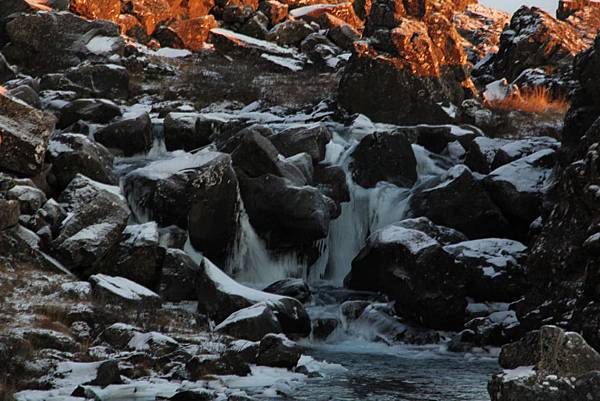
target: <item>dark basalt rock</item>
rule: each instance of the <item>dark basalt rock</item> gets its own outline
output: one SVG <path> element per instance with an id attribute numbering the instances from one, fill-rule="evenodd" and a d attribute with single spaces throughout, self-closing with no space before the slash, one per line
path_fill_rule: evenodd
<path id="1" fill-rule="evenodd" d="M 207 151 L 203 151 L 195 154 L 185 154 L 174 159 L 154 162 L 146 167 L 135 170 L 125 176 L 123 183 L 124 191 L 135 214 L 143 216 L 147 214 L 150 219 L 155 220 L 160 226 L 176 225 L 182 228 L 189 228 L 190 242 L 195 248 L 218 261 L 226 257 L 228 249 L 235 239 L 237 230 L 238 208 L 237 180 L 231 164 L 230 156 L 222 153 Z M 158 174 L 153 171 L 160 170 Z"/>
<path id="2" fill-rule="evenodd" d="M 363 138 L 352 154 L 352 161 L 350 167 L 354 181 L 365 188 L 375 187 L 379 181 L 387 181 L 399 186 L 410 187 L 416 182 L 417 176 L 415 155 L 406 136 L 401 133 L 375 133 L 367 135 Z"/>
<path id="3" fill-rule="evenodd" d="M 244 339 L 252 341 L 258 341 L 266 335 L 270 333 L 282 333 L 282 329 L 277 316 L 277 311 L 269 304 L 265 302 L 260 302 L 256 304 L 233 313 L 216 327 L 215 331 L 227 334 L 236 338 Z"/>
<path id="4" fill-rule="evenodd" d="M 70 13 L 63 13 L 49 12 L 44 13 L 20 14 L 11 19 L 6 25 L 6 30 L 10 44 L 3 49 L 3 53 L 10 62 L 35 72 L 48 72 L 59 71 L 80 64 L 82 60 L 93 55 L 94 47 L 94 40 L 110 40 L 115 50 L 112 54 L 120 52 L 125 42 L 120 38 L 118 26 L 112 22 L 104 20 L 87 20 Z"/>
<path id="5" fill-rule="evenodd" d="M 293 342 L 289 340 L 283 335 L 271 334 L 267 334 L 260 342 L 257 360 L 257 364 L 274 367 L 281 367 L 291 369 L 296 366 L 301 356 L 301 349 Z"/>
<path id="6" fill-rule="evenodd" d="M 59 116 L 58 128 L 65 128 L 81 120 L 88 122 L 104 124 L 108 123 L 116 117 L 122 114 L 120 109 L 114 102 L 104 99 L 78 99 L 68 103 L 59 110 Z"/>
<path id="7" fill-rule="evenodd" d="M 468 168 L 464 166 L 458 166 L 450 170 L 446 181 L 432 188 L 425 189 L 414 194 L 410 202 L 411 213 L 415 216 L 424 216 L 437 224 L 453 228 L 462 232 L 470 238 L 499 237 L 504 237 L 510 232 L 508 222 L 496 204 L 491 200 L 482 183 L 475 178 Z"/>
<path id="8" fill-rule="evenodd" d="M 178 302 L 188 300 L 197 300 L 196 289 L 196 276 L 198 272 L 198 266 L 185 252 L 179 249 L 168 249 L 165 254 L 162 269 L 162 274 L 160 282 L 160 289 L 159 294 L 166 302 Z"/>
<path id="9" fill-rule="evenodd" d="M 103 146 L 91 140 L 85 135 L 68 133 L 54 136 L 49 143 L 49 150 L 46 155 L 48 162 L 52 165 L 49 180 L 52 184 L 57 192 L 61 192 L 71 181 L 77 174 L 81 174 L 99 182 L 110 185 L 117 185 L 117 178 L 112 169 L 113 165 L 113 155 Z"/>
<path id="10" fill-rule="evenodd" d="M 266 292 L 280 295 L 294 298 L 303 303 L 307 303 L 311 297 L 311 291 L 309 285 L 302 279 L 291 279 L 286 279 L 280 280 L 271 284 L 262 290 Z"/>
<path id="11" fill-rule="evenodd" d="M 140 153 L 147 152 L 153 145 L 152 123 L 148 113 L 142 113 L 135 116 L 127 117 L 110 124 L 96 132 L 94 135 L 95 140 L 107 147 L 120 150 L 127 156 L 131 156 Z"/>
<path id="12" fill-rule="evenodd" d="M 291 128 L 278 133 L 269 138 L 273 144 L 281 154 L 287 157 L 293 156 L 300 153 L 308 153 L 311 157 L 314 163 L 320 162 L 325 158 L 326 146 L 332 138 L 332 134 L 327 127 L 321 124 L 314 125 L 296 128 Z"/>
<path id="13" fill-rule="evenodd" d="M 0 95 L 0 168 L 9 171 L 28 177 L 36 175 L 42 167 L 48 142 L 56 121 L 51 115 L 35 109 L 13 98 Z"/>
<path id="14" fill-rule="evenodd" d="M 453 257 L 444 251 L 438 242 L 422 232 L 395 225 L 390 225 L 372 234 L 368 239 L 367 244 L 353 261 L 351 272 L 344 281 L 345 286 L 354 290 L 382 291 L 395 301 L 395 308 L 398 313 L 428 327 L 440 329 L 457 329 L 463 326 L 466 306 L 466 273 L 455 267 Z"/>
<path id="15" fill-rule="evenodd" d="M 103 97 L 112 99 L 119 98 L 127 99 L 129 95 L 129 85 L 130 79 L 129 74 L 126 68 L 122 66 L 114 64 L 98 64 L 85 63 L 73 68 L 66 72 L 65 77 L 77 85 L 87 88 L 98 97 Z"/>

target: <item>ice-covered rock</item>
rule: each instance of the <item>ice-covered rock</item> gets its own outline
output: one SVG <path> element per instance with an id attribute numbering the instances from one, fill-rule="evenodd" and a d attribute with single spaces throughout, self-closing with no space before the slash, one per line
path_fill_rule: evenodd
<path id="1" fill-rule="evenodd" d="M 447 227 L 436 225 L 427 218 L 425 217 L 417 217 L 419 218 L 406 219 L 396 223 L 394 223 L 394 226 L 417 230 L 424 233 L 437 241 L 443 245 L 447 245 L 465 241 L 468 239 L 463 234 L 453 229 Z"/>
<path id="2" fill-rule="evenodd" d="M 271 284 L 262 290 L 266 292 L 280 295 L 294 298 L 303 303 L 309 302 L 311 295 L 311 291 L 309 286 L 307 282 L 302 279 L 298 279 L 290 278 L 286 279 L 280 280 Z"/>
<path id="3" fill-rule="evenodd" d="M 300 302 L 293 298 L 271 294 L 250 288 L 239 284 L 205 258 L 200 266 L 200 271 L 198 275 L 197 291 L 198 297 L 198 308 L 199 312 L 207 314 L 220 323 L 227 319 L 233 313 L 253 305 L 263 302 L 273 309 L 284 334 L 294 336 L 307 336 L 310 332 L 310 320 L 304 308 Z M 254 312 L 260 309 L 254 308 Z"/>

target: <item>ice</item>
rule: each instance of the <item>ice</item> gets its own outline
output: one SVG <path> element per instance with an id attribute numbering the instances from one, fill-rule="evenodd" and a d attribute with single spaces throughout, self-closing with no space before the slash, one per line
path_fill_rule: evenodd
<path id="1" fill-rule="evenodd" d="M 298 362 L 297 367 L 303 367 L 307 373 L 318 373 L 324 375 L 329 375 L 342 373 L 348 370 L 341 365 L 333 363 L 329 363 L 325 361 L 320 361 L 316 360 L 310 356 L 302 355 Z"/>
<path id="2" fill-rule="evenodd" d="M 297 54 L 295 49 L 282 47 L 270 42 L 258 39 L 221 28 L 213 28 L 211 33 L 223 36 L 240 46 L 252 48 L 272 54 L 286 56 L 294 56 Z"/>
<path id="3" fill-rule="evenodd" d="M 188 50 L 184 49 L 177 49 L 165 47 L 158 50 L 154 53 L 158 56 L 169 58 L 180 58 L 187 57 L 192 55 L 192 52 Z"/>
<path id="4" fill-rule="evenodd" d="M 261 57 L 275 64 L 286 68 L 290 70 L 295 72 L 303 70 L 303 65 L 304 63 L 300 60 L 293 58 L 277 56 L 275 55 L 264 53 Z"/>
<path id="5" fill-rule="evenodd" d="M 291 372 L 283 368 L 276 368 L 261 366 L 251 366 L 251 374 L 245 377 L 235 376 L 222 376 L 221 379 L 225 385 L 232 388 L 248 390 L 255 392 L 261 389 L 267 389 L 281 384 L 290 385 L 299 385 L 307 378 L 302 374 Z"/>
<path id="6" fill-rule="evenodd" d="M 529 378 L 536 375 L 536 371 L 534 370 L 535 366 L 523 366 L 513 369 L 507 369 L 503 371 L 503 379 L 505 382 Z"/>
<path id="7" fill-rule="evenodd" d="M 195 153 L 189 153 L 181 151 L 172 152 L 169 158 L 152 162 L 146 166 L 133 171 L 132 174 L 142 175 L 154 179 L 165 179 L 178 172 L 197 168 L 209 163 L 222 155 L 222 153 L 205 150 Z"/>

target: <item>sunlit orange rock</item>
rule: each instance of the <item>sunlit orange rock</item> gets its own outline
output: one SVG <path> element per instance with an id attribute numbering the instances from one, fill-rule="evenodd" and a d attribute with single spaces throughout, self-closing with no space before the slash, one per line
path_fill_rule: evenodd
<path id="1" fill-rule="evenodd" d="M 171 28 L 176 32 L 178 36 L 183 42 L 183 46 L 191 50 L 196 51 L 200 50 L 204 47 L 204 43 L 208 40 L 209 34 L 211 29 L 218 27 L 218 23 L 212 15 L 211 15 L 185 20 L 180 20 L 171 25 Z"/>
<path id="2" fill-rule="evenodd" d="M 343 107 L 352 112 L 362 113 L 376 120 L 394 123 L 413 123 L 418 122 L 441 123 L 453 121 L 442 105 L 457 105 L 477 92 L 466 71 L 467 60 L 462 43 L 462 39 L 443 10 L 457 5 L 453 0 L 430 2 L 423 0 L 374 0 L 366 23 L 363 39 L 355 43 L 355 48 L 342 77 L 339 89 L 338 100 Z"/>
<path id="3" fill-rule="evenodd" d="M 328 21 L 328 18 L 324 15 L 330 15 L 348 24 L 361 31 L 364 25 L 363 22 L 357 15 L 351 2 L 345 2 L 347 3 L 335 4 L 327 4 L 301 7 L 293 10 L 289 13 L 292 17 L 305 19 L 305 20 L 318 22 L 322 21 L 333 23 L 335 20 Z M 325 28 L 331 28 L 328 26 L 322 26 Z"/>
<path id="4" fill-rule="evenodd" d="M 207 16 L 215 4 L 215 0 L 187 0 L 187 17 L 190 19 Z"/>
<path id="5" fill-rule="evenodd" d="M 114 21 L 118 20 L 121 9 L 121 0 L 71 0 L 70 7 L 71 11 L 84 17 L 91 19 L 105 19 Z"/>

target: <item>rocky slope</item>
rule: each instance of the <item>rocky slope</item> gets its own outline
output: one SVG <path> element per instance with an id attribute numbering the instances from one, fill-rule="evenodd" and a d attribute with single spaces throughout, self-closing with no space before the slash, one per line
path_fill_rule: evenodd
<path id="1" fill-rule="evenodd" d="M 3 397 L 15 391 L 18 400 L 130 397 L 138 391 L 151 398 L 241 400 L 292 395 L 294 386 L 318 372 L 296 339 L 332 341 L 342 335 L 390 344 L 439 344 L 453 352 L 480 351 L 521 339 L 504 350 L 546 343 L 548 336 L 571 342 L 589 363 L 575 372 L 548 367 L 547 357 L 528 350 L 534 360 L 501 361 L 504 369 L 536 365 L 516 387 L 499 375 L 490 386 L 491 393 L 509 400 L 542 383 L 546 374 L 579 379 L 596 363 L 595 288 L 595 119 L 600 115 L 595 84 L 600 41 L 576 58 L 574 52 L 587 47 L 569 27 L 564 42 L 556 43 L 560 23 L 536 9 L 521 9 L 504 32 L 493 56 L 503 15 L 463 1 L 383 1 L 331 4 L 262 2 L 253 3 L 77 1 L 42 4 L 13 0 L 0 6 L 0 230 L 0 353 Z M 546 113 L 500 112 L 483 104 L 469 75 L 469 61 L 492 67 L 494 78 L 519 76 L 515 60 L 531 60 L 526 68 L 561 67 L 548 75 L 559 82 L 569 70 L 576 89 L 561 140 L 547 135 Z M 542 326 L 550 323 L 582 332 L 583 338 Z M 503 126 L 519 118 L 528 121 L 527 129 Z M 538 51 L 540 42 L 554 49 L 551 57 Z M 594 385 L 592 379 L 565 394 Z"/>

